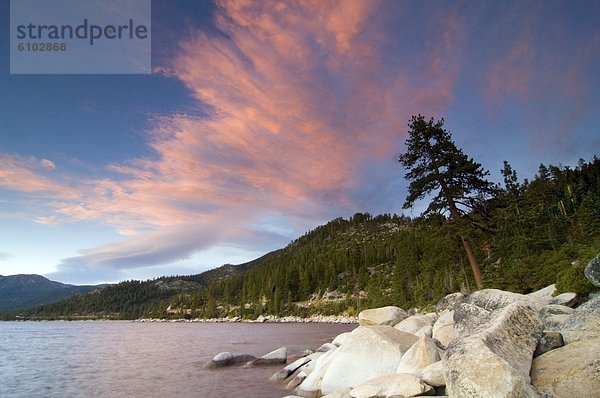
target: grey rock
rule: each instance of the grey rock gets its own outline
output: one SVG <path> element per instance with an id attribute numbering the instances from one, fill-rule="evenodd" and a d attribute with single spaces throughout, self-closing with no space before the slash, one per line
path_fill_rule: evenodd
<path id="1" fill-rule="evenodd" d="M 590 300 L 574 309 L 572 313 L 566 317 L 560 329 L 566 344 L 583 339 L 589 339 L 595 337 L 600 337 L 600 295 L 593 297 Z"/>
<path id="2" fill-rule="evenodd" d="M 465 303 L 472 304 L 485 309 L 489 311 L 493 311 L 501 309 L 513 303 L 522 303 L 538 309 L 548 304 L 547 300 L 534 296 L 526 295 L 494 289 L 485 289 L 474 292 L 464 300 Z"/>
<path id="3" fill-rule="evenodd" d="M 256 359 L 256 357 L 252 355 L 248 354 L 244 354 L 227 352 L 221 352 L 215 356 L 202 367 L 207 368 L 217 368 L 221 367 L 234 365 L 248 362 Z"/>
<path id="4" fill-rule="evenodd" d="M 463 301 L 466 296 L 462 293 L 458 292 L 456 293 L 452 293 L 440 299 L 436 305 L 436 312 L 439 314 L 447 310 L 453 310 L 455 306 Z"/>
<path id="5" fill-rule="evenodd" d="M 566 306 L 560 305 L 548 305 L 543 307 L 540 311 L 540 315 L 542 318 L 544 325 L 544 329 L 548 331 L 558 331 L 562 329 L 564 324 L 568 319 L 570 314 L 575 311 L 571 308 Z"/>
<path id="6" fill-rule="evenodd" d="M 333 392 L 322 397 L 323 398 L 352 398 L 350 394 L 351 390 L 350 388 L 346 388 L 344 389 L 340 389 Z"/>
<path id="7" fill-rule="evenodd" d="M 600 287 L 600 253 L 590 261 L 587 265 L 584 270 L 584 274 L 587 279 L 596 287 Z"/>
<path id="8" fill-rule="evenodd" d="M 359 324 L 362 326 L 373 326 L 388 325 L 393 326 L 408 317 L 408 313 L 399 307 L 391 306 L 365 310 L 359 313 Z"/>
<path id="9" fill-rule="evenodd" d="M 446 311 L 442 313 L 434 324 L 432 330 L 432 337 L 436 340 L 440 342 L 442 347 L 445 348 L 454 337 L 454 311 Z"/>
<path id="10" fill-rule="evenodd" d="M 553 284 L 534 292 L 528 294 L 528 296 L 539 298 L 549 301 L 552 299 L 552 296 L 556 290 L 556 288 L 555 284 Z"/>
<path id="11" fill-rule="evenodd" d="M 446 369 L 445 376 L 448 395 L 457 398 L 485 397 L 489 398 L 524 397 L 535 397 L 536 393 L 530 384 L 529 372 L 534 351 L 542 332 L 542 322 L 536 310 L 523 302 L 517 300 L 498 311 L 490 322 L 489 327 L 482 332 L 455 339 L 450 344 L 443 358 Z"/>
<path id="12" fill-rule="evenodd" d="M 301 368 L 307 365 L 312 359 L 308 357 L 302 357 L 288 365 L 274 374 L 269 380 L 272 381 L 282 381 L 293 375 L 295 373 Z"/>
<path id="13" fill-rule="evenodd" d="M 285 346 L 280 348 L 253 360 L 248 362 L 245 366 L 257 366 L 270 365 L 285 364 L 287 361 L 287 350 Z"/>
<path id="14" fill-rule="evenodd" d="M 560 305 L 569 307 L 573 307 L 579 303 L 580 299 L 580 298 L 576 293 L 572 293 L 568 292 L 570 293 L 563 293 L 551 299 L 550 302 L 551 305 Z"/>
<path id="15" fill-rule="evenodd" d="M 575 342 L 546 353 L 534 359 L 531 370 L 531 380 L 534 387 L 542 398 L 596 398 L 600 390 L 600 339 Z"/>
<path id="16" fill-rule="evenodd" d="M 454 321 L 454 337 L 460 337 L 480 332 L 482 330 L 486 327 L 491 318 L 492 312 L 472 304 L 462 303 L 455 307 L 453 319 Z"/>
<path id="17" fill-rule="evenodd" d="M 533 355 L 536 357 L 541 355 L 554 349 L 564 346 L 564 342 L 563 337 L 561 333 L 556 331 L 546 331 L 542 333 L 542 337 L 539 340 Z"/>
<path id="18" fill-rule="evenodd" d="M 395 329 L 405 332 L 415 334 L 419 330 L 424 327 L 431 325 L 431 318 L 423 316 L 417 315 L 413 315 L 403 320 L 394 326 Z"/>

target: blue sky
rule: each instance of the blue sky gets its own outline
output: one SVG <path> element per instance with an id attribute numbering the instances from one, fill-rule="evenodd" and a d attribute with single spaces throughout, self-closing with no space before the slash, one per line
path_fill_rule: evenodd
<path id="1" fill-rule="evenodd" d="M 446 2 L 392 1 L 290 2 L 152 1 L 152 75 L 10 75 L 8 57 L 0 58 L 0 274 L 38 273 L 63 282 L 85 284 L 200 272 L 220 265 L 248 261 L 283 245 L 330 219 L 365 211 L 375 214 L 401 212 L 407 188 L 396 156 L 402 151 L 410 116 L 417 113 L 444 119 L 457 144 L 489 170 L 496 182 L 503 160 L 508 160 L 523 178 L 532 178 L 540 163 L 575 165 L 579 158 L 589 160 L 600 148 L 600 3 L 593 1 Z M 0 0 L 0 52 L 9 54 L 9 1 Z"/>

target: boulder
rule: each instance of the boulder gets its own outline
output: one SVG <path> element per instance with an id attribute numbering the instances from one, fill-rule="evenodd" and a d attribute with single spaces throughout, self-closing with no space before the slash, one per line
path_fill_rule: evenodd
<path id="1" fill-rule="evenodd" d="M 433 329 L 431 325 L 427 325 L 415 332 L 414 335 L 420 338 L 424 336 L 431 337 L 432 337 L 433 331 Z"/>
<path id="2" fill-rule="evenodd" d="M 359 313 L 359 324 L 362 326 L 373 326 L 388 325 L 393 326 L 409 316 L 402 308 L 392 306 L 378 308 L 365 310 Z"/>
<path id="3" fill-rule="evenodd" d="M 332 350 L 326 352 L 315 361 L 314 368 L 307 370 L 307 375 L 300 385 L 297 386 L 296 391 L 297 394 L 308 398 L 321 396 L 322 388 L 321 390 L 323 376 L 333 360 L 338 355 L 338 350 Z"/>
<path id="4" fill-rule="evenodd" d="M 354 398 L 385 398 L 410 397 L 426 395 L 432 395 L 435 391 L 432 387 L 424 383 L 416 376 L 409 374 L 388 374 L 368 381 L 356 387 L 350 392 L 350 396 Z"/>
<path id="5" fill-rule="evenodd" d="M 417 315 L 413 315 L 403 320 L 394 326 L 394 328 L 403 332 L 414 334 L 423 327 L 431 325 L 430 318 L 428 317 Z"/>
<path id="6" fill-rule="evenodd" d="M 434 387 L 441 387 L 446 385 L 445 376 L 445 368 L 442 360 L 429 365 L 423 369 L 421 379 L 427 384 Z"/>
<path id="7" fill-rule="evenodd" d="M 350 394 L 351 390 L 350 388 L 346 388 L 344 389 L 340 389 L 333 392 L 322 397 L 323 398 L 352 398 Z"/>
<path id="8" fill-rule="evenodd" d="M 556 331 L 547 331 L 543 332 L 534 352 L 534 357 L 536 357 L 555 349 L 564 346 L 564 342 L 563 337 L 561 333 Z"/>
<path id="9" fill-rule="evenodd" d="M 485 329 L 491 318 L 492 312 L 472 304 L 464 303 L 456 305 L 453 318 L 454 322 L 454 337 L 459 337 L 477 333 Z"/>
<path id="10" fill-rule="evenodd" d="M 466 296 L 462 293 L 459 292 L 455 293 L 451 293 L 439 300 L 436 306 L 435 311 L 439 314 L 447 310 L 453 310 L 455 306 L 463 301 Z"/>
<path id="11" fill-rule="evenodd" d="M 541 308 L 540 315 L 543 321 L 544 325 L 544 330 L 550 331 L 554 331 L 561 330 L 565 322 L 569 317 L 569 315 L 575 311 L 571 308 L 566 306 L 560 305 L 548 305 Z"/>
<path id="12" fill-rule="evenodd" d="M 528 294 L 527 296 L 535 297 L 549 301 L 552 299 L 553 295 L 556 290 L 556 288 L 555 284 L 553 284 L 534 292 Z"/>
<path id="13" fill-rule="evenodd" d="M 215 356 L 202 367 L 207 368 L 215 368 L 234 365 L 248 362 L 256 359 L 256 357 L 249 354 L 245 354 L 226 352 L 221 352 Z"/>
<path id="14" fill-rule="evenodd" d="M 286 379 L 295 373 L 301 368 L 308 364 L 312 359 L 309 357 L 302 357 L 288 365 L 271 376 L 270 381 L 282 381 Z"/>
<path id="15" fill-rule="evenodd" d="M 432 339 L 428 337 L 422 337 L 403 355 L 396 371 L 396 373 L 405 373 L 412 374 L 416 376 L 420 376 L 424 368 L 433 363 L 440 361 L 440 356 L 438 352 L 438 349 Z"/>
<path id="16" fill-rule="evenodd" d="M 270 365 L 285 364 L 287 361 L 287 350 L 285 346 L 280 348 L 253 360 L 247 362 L 246 366 L 257 366 Z"/>
<path id="17" fill-rule="evenodd" d="M 454 337 L 454 311 L 446 311 L 439 317 L 433 326 L 432 331 L 432 337 L 438 340 L 445 348 Z"/>
<path id="18" fill-rule="evenodd" d="M 575 341 L 600 337 L 600 296 L 594 296 L 587 302 L 575 308 L 571 314 L 567 316 L 560 329 L 566 344 Z"/>
<path id="19" fill-rule="evenodd" d="M 467 397 L 486 397 L 490 398 L 511 397 L 535 397 L 536 395 L 530 383 L 529 372 L 534 351 L 542 332 L 542 322 L 536 310 L 518 300 L 498 311 L 490 322 L 489 327 L 482 332 L 455 339 L 450 344 L 444 355 L 446 385 L 449 396 L 458 398 Z"/>
<path id="20" fill-rule="evenodd" d="M 548 304 L 548 300 L 538 297 L 530 295 L 526 295 L 494 289 L 483 289 L 475 292 L 468 296 L 463 302 L 483 308 L 489 311 L 493 311 L 501 309 L 513 303 L 522 303 L 538 309 Z"/>
<path id="21" fill-rule="evenodd" d="M 351 332 L 344 332 L 335 337 L 331 344 L 333 344 L 339 347 L 340 346 L 344 345 L 349 338 L 350 338 Z"/>
<path id="22" fill-rule="evenodd" d="M 560 305 L 569 307 L 573 307 L 578 304 L 580 300 L 579 296 L 575 293 L 567 292 L 569 293 L 564 293 L 557 295 L 559 296 L 554 297 L 550 300 L 549 304 L 554 305 Z"/>
<path id="23" fill-rule="evenodd" d="M 368 327 L 360 326 L 353 331 L 344 345 L 332 352 L 336 354 L 325 373 L 322 382 L 322 391 L 324 395 L 341 388 L 352 388 L 370 379 L 395 372 L 405 352 L 419 339 L 415 335 L 399 331 L 390 326 L 376 326 Z"/>
<path id="24" fill-rule="evenodd" d="M 600 253 L 590 261 L 587 265 L 584 270 L 584 274 L 587 279 L 596 287 L 600 287 Z"/>
<path id="25" fill-rule="evenodd" d="M 544 398 L 590 398 L 597 397 L 600 390 L 600 339 L 574 342 L 546 353 L 534 359 L 531 370 L 531 381 L 536 391 Z"/>
<path id="26" fill-rule="evenodd" d="M 320 346 L 317 350 L 317 352 L 325 352 L 338 348 L 338 346 L 332 343 L 324 343 L 324 344 Z"/>

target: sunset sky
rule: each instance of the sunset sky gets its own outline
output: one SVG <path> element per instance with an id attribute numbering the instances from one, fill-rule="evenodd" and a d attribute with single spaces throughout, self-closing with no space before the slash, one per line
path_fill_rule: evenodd
<path id="1" fill-rule="evenodd" d="M 357 212 L 401 213 L 407 186 L 396 157 L 403 151 L 409 117 L 417 113 L 444 119 L 458 146 L 489 170 L 491 179 L 499 183 L 502 160 L 508 160 L 522 178 L 532 178 L 541 162 L 574 166 L 579 158 L 589 160 L 600 150 L 600 1 L 588 1 L 230 1 L 154 0 L 152 6 L 152 75 L 10 75 L 9 70 L 9 1 L 0 0 L 0 143 L 0 274 L 38 273 L 65 283 L 88 284 L 196 273 L 227 263 L 241 263 L 283 246 L 313 228 L 337 217 L 347 217 Z M 416 217 L 424 206 L 403 213 Z"/>

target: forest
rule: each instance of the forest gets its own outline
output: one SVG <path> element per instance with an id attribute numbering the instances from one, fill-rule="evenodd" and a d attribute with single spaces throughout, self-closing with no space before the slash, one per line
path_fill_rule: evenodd
<path id="1" fill-rule="evenodd" d="M 479 204 L 479 210 L 470 212 L 453 221 L 442 214 L 433 212 L 415 218 L 386 214 L 375 216 L 360 212 L 348 219 L 337 218 L 307 233 L 284 247 L 249 263 L 235 266 L 227 265 L 199 275 L 166 277 L 148 281 L 126 281 L 95 292 L 82 295 L 17 314 L 4 314 L 4 318 L 57 319 L 106 318 L 110 319 L 222 317 L 226 316 L 252 319 L 264 314 L 283 315 L 340 314 L 355 315 L 362 309 L 391 304 L 406 308 L 425 308 L 452 291 L 474 291 L 477 287 L 459 238 L 461 234 L 468 235 L 475 257 L 479 260 L 484 287 L 527 293 L 555 283 L 559 292 L 570 291 L 586 294 L 593 288 L 583 276 L 583 268 L 600 250 L 600 159 L 595 157 L 588 162 L 581 160 L 574 166 L 540 165 L 537 174 L 530 180 L 521 180 L 506 161 L 502 170 L 505 183 L 495 186 L 494 194 Z"/>

